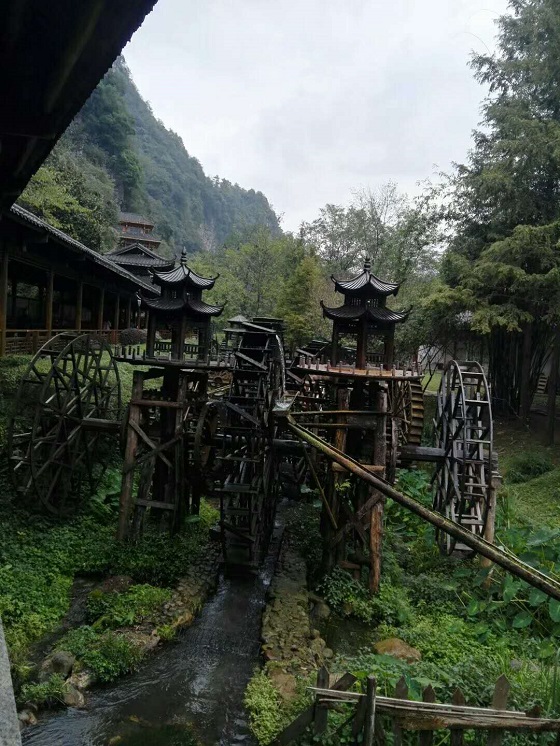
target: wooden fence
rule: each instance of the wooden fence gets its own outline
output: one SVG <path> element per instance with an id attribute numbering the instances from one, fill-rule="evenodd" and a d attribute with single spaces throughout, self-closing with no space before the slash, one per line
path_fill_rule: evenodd
<path id="1" fill-rule="evenodd" d="M 418 732 L 417 743 L 421 746 L 432 746 L 435 731 L 449 730 L 451 746 L 463 746 L 465 730 L 487 731 L 486 744 L 490 746 L 501 746 L 505 731 L 524 731 L 534 733 L 557 732 L 556 744 L 560 744 L 560 720 L 540 717 L 540 710 L 536 707 L 526 713 L 506 709 L 510 686 L 506 676 L 501 676 L 496 682 L 490 708 L 468 707 L 461 689 L 456 689 L 450 704 L 437 703 L 434 690 L 430 685 L 424 689 L 422 702 L 408 700 L 408 690 L 404 677 L 396 684 L 395 697 L 378 696 L 375 677 L 371 676 L 367 678 L 365 693 L 350 691 L 357 678 L 349 673 L 344 674 L 332 687 L 328 687 L 329 675 L 324 667 L 318 671 L 316 687 L 309 687 L 314 693 L 316 700 L 278 735 L 272 746 L 287 746 L 293 743 L 310 727 L 316 737 L 327 732 L 329 709 L 340 710 L 343 705 L 353 705 L 348 716 L 337 729 L 350 728 L 354 744 L 366 746 L 386 746 L 387 722 L 390 721 L 391 743 L 395 746 L 402 746 L 404 731 Z"/>

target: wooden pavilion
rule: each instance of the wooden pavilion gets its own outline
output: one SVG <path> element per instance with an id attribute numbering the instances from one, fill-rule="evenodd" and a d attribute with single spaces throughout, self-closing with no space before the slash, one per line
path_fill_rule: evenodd
<path id="1" fill-rule="evenodd" d="M 35 352 L 44 341 L 61 331 L 91 331 L 114 338 L 118 330 L 136 325 L 138 312 L 137 292 L 140 288 L 148 295 L 156 296 L 157 288 L 113 262 L 108 256 L 98 253 L 19 206 L 15 205 L 5 211 L 0 222 L 0 355 Z"/>
<path id="2" fill-rule="evenodd" d="M 161 289 L 160 296 L 156 298 L 142 297 L 142 305 L 149 311 L 148 332 L 146 350 L 146 357 L 153 358 L 158 353 L 168 352 L 173 360 L 181 361 L 186 357 L 195 357 L 201 360 L 207 360 L 210 353 L 211 341 L 211 318 L 221 314 L 224 307 L 208 304 L 202 300 L 202 292 L 213 287 L 217 278 L 203 278 L 187 266 L 186 250 L 183 250 L 180 262 L 176 268 L 162 272 L 153 270 L 153 283 Z M 171 334 L 170 342 L 156 341 L 156 333 L 162 329 Z M 192 334 L 197 334 L 197 343 L 193 345 L 185 345 L 185 337 Z"/>
<path id="3" fill-rule="evenodd" d="M 365 369 L 368 362 L 390 368 L 394 361 L 394 337 L 395 325 L 406 320 L 410 311 L 395 311 L 386 307 L 387 298 L 391 295 L 397 296 L 400 284 L 383 281 L 372 273 L 370 259 L 365 260 L 363 272 L 348 280 L 338 280 L 332 276 L 336 291 L 344 295 L 344 304 L 339 307 L 326 307 L 321 300 L 324 316 L 333 321 L 331 361 L 334 366 L 340 362 L 340 339 L 347 336 L 355 336 L 357 340 L 355 365 L 359 369 Z M 383 342 L 383 350 L 371 350 L 369 344 L 377 339 Z"/>

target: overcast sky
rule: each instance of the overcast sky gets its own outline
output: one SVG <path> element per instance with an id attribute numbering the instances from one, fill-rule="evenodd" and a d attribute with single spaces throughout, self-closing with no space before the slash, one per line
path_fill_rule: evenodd
<path id="1" fill-rule="evenodd" d="M 478 122 L 483 90 L 473 79 L 467 64 L 471 51 L 484 52 L 494 47 L 495 18 L 506 9 L 507 0 L 161 0 L 123 52 L 140 92 L 151 104 L 155 115 L 181 136 L 189 153 L 198 158 L 208 176 L 218 175 L 247 188 L 262 190 L 283 220 L 284 229 L 296 230 L 302 220 L 313 220 L 325 203 L 347 204 L 356 188 L 378 186 L 393 179 L 403 191 L 415 192 L 417 182 L 465 158 L 472 130 Z"/>

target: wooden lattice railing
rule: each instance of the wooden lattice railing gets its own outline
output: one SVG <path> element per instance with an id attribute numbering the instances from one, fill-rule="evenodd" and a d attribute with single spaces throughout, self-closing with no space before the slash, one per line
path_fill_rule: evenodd
<path id="1" fill-rule="evenodd" d="M 118 335 L 118 330 L 107 330 L 85 329 L 79 331 L 75 329 L 54 329 L 50 330 L 44 329 L 9 329 L 5 331 L 5 355 L 26 354 L 35 354 L 40 347 L 49 339 L 62 332 L 69 333 L 77 333 L 90 334 L 106 338 L 109 343 L 116 343 Z"/>

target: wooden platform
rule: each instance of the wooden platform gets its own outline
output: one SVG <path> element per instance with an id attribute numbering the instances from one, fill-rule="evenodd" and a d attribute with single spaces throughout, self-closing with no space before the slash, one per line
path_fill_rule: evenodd
<path id="1" fill-rule="evenodd" d="M 334 365 L 314 363 L 311 362 L 307 365 L 291 367 L 290 371 L 299 377 L 308 375 L 314 378 L 326 378 L 330 379 L 339 377 L 352 379 L 357 378 L 382 379 L 392 378 L 395 379 L 422 380 L 423 375 L 410 369 L 402 369 L 394 368 L 388 369 L 372 366 L 365 369 L 361 369 L 346 365 Z"/>

